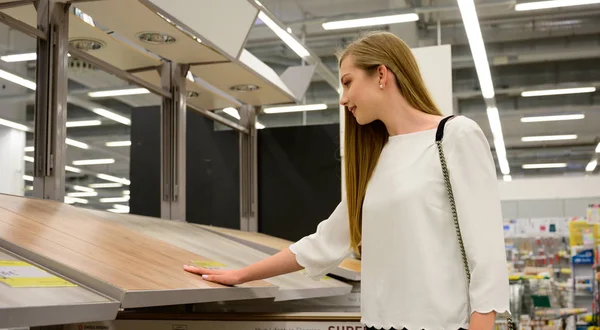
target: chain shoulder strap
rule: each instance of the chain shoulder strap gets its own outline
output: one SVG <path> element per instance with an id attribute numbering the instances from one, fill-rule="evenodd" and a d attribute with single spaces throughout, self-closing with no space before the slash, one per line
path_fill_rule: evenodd
<path id="1" fill-rule="evenodd" d="M 442 145 L 443 136 L 445 124 L 455 116 L 450 116 L 443 119 L 439 124 L 436 135 L 436 143 L 444 179 L 449 200 L 456 233 L 460 249 L 468 286 L 470 286 L 471 280 L 471 275 L 468 262 L 467 254 L 465 249 L 458 219 L 458 215 L 449 173 Z M 516 330 L 515 325 L 509 316 L 507 323 L 508 330 Z"/>

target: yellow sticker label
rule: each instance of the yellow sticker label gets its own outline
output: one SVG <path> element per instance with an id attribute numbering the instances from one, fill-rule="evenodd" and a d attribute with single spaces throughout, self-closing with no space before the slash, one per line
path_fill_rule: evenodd
<path id="1" fill-rule="evenodd" d="M 0 260 L 0 281 L 12 287 L 18 288 L 31 287 L 73 287 L 78 285 L 76 285 L 49 273 L 24 261 L 8 260 Z"/>
<path id="2" fill-rule="evenodd" d="M 211 269 L 219 269 L 227 267 L 227 265 L 216 261 L 192 261 L 193 264 L 200 267 Z"/>

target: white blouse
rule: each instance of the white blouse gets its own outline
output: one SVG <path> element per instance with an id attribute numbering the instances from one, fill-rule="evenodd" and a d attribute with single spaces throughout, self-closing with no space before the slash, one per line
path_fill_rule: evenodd
<path id="1" fill-rule="evenodd" d="M 363 206 L 361 296 L 362 323 L 369 327 L 417 330 L 447 330 L 468 329 L 471 312 L 488 313 L 509 313 L 509 284 L 503 232 L 503 227 L 496 172 L 490 148 L 486 138 L 478 125 L 468 118 L 459 116 L 446 123 L 443 146 L 451 179 L 462 234 L 471 273 L 471 284 L 468 289 L 462 260 L 435 140 L 436 129 L 401 135 L 391 136 L 384 148 L 368 186 Z M 330 217 L 319 224 L 315 233 L 303 238 L 289 247 L 310 276 L 317 279 L 329 272 L 351 253 L 346 201 L 342 200 Z"/>

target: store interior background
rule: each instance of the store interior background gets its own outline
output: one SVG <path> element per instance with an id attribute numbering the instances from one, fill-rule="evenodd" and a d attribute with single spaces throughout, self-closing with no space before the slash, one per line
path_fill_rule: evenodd
<path id="1" fill-rule="evenodd" d="M 419 21 L 368 28 L 389 31 L 397 35 L 413 48 L 446 45 L 451 46 L 451 92 L 453 113 L 471 118 L 482 127 L 492 147 L 496 165 L 508 240 L 550 238 L 569 238 L 568 224 L 573 218 L 588 219 L 591 204 L 600 204 L 600 169 L 592 164 L 600 156 L 600 91 L 556 96 L 523 97 L 525 91 L 567 88 L 600 88 L 600 4 L 545 10 L 515 11 L 515 0 L 476 1 L 480 25 L 487 52 L 510 174 L 503 173 L 474 62 L 456 0 L 346 0 L 260 0 L 336 76 L 338 71 L 335 52 L 365 29 L 323 30 L 322 23 L 329 20 L 365 17 L 412 11 L 419 13 Z M 88 94 L 94 91 L 132 87 L 127 82 L 73 58 L 69 63 L 68 138 L 72 140 L 67 149 L 66 202 L 82 208 L 160 217 L 160 97 L 152 94 L 94 98 Z M 258 223 L 260 232 L 290 240 L 296 240 L 314 231 L 318 223 L 328 217 L 340 200 L 342 184 L 339 93 L 319 75 L 314 74 L 302 103 L 327 105 L 325 110 L 281 114 L 259 114 L 258 121 L 265 126 L 258 131 Z M 187 208 L 186 221 L 236 229 L 240 226 L 239 134 L 193 111 L 187 111 Z M 0 193 L 31 196 L 33 132 L 4 125 L 9 121 L 33 128 L 34 91 L 0 78 Z M 247 40 L 246 49 L 280 74 L 290 66 L 302 65 L 303 61 L 258 19 Z M 0 56 L 35 53 L 37 40 L 0 23 Z M 36 61 L 13 61 L 0 57 L 0 69 L 35 82 Z M 532 261 L 523 261 L 528 266 L 550 267 L 547 248 L 543 254 L 531 250 Z M 538 122 L 523 122 L 524 117 L 578 115 L 577 120 Z M 571 135 L 567 140 L 526 142 L 527 137 Z M 239 119 L 237 112 L 218 110 L 217 114 L 231 120 Z M 97 173 L 123 179 L 121 183 L 98 179 Z M 84 160 L 103 160 L 104 164 L 81 165 Z M 552 164 L 553 168 L 527 169 L 532 165 Z"/>

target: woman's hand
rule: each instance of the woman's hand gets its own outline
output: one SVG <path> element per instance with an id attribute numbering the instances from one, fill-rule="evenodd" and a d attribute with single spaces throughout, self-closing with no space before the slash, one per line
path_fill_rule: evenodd
<path id="1" fill-rule="evenodd" d="M 196 274 L 201 275 L 203 279 L 208 281 L 217 283 L 225 285 L 235 285 L 244 283 L 244 272 L 241 270 L 213 270 L 200 267 L 191 266 L 185 265 L 184 268 L 185 271 Z"/>

